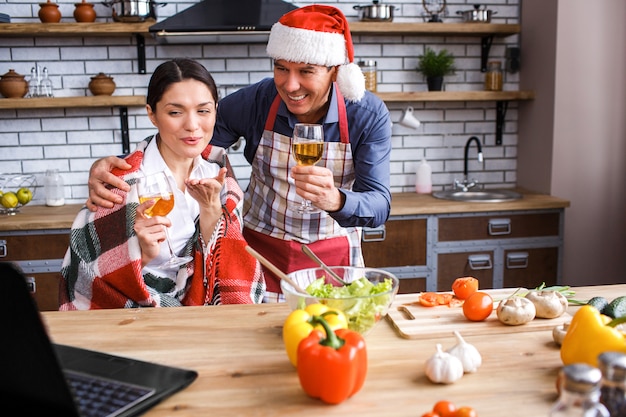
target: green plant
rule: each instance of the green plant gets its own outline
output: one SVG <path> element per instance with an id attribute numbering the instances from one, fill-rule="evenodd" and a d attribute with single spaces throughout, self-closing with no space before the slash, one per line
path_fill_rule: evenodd
<path id="1" fill-rule="evenodd" d="M 454 56 L 445 49 L 440 50 L 438 53 L 427 47 L 424 54 L 418 57 L 418 65 L 416 68 L 417 71 L 422 73 L 427 77 L 437 77 L 454 74 L 455 70 L 454 63 L 455 59 Z"/>

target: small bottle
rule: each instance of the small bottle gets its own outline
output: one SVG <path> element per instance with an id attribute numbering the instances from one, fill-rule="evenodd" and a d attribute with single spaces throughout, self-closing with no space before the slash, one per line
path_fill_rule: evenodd
<path id="1" fill-rule="evenodd" d="M 485 77 L 485 91 L 501 91 L 503 84 L 503 76 L 500 61 L 490 61 L 487 67 L 487 71 Z"/>
<path id="2" fill-rule="evenodd" d="M 626 354 L 618 352 L 604 352 L 598 356 L 598 366 L 602 374 L 602 381 L 600 401 L 609 410 L 611 417 L 621 417 L 626 416 Z"/>
<path id="3" fill-rule="evenodd" d="M 46 171 L 45 184 L 46 206 L 62 206 L 65 204 L 64 193 L 64 182 L 62 177 L 59 173 L 59 169 L 51 169 Z"/>
<path id="4" fill-rule="evenodd" d="M 372 60 L 368 60 L 364 61 L 360 61 L 358 65 L 360 66 L 365 78 L 365 87 L 367 91 L 373 92 L 377 92 L 377 65 L 376 61 Z"/>
<path id="5" fill-rule="evenodd" d="M 37 70 L 35 67 L 31 67 L 31 75 L 30 79 L 28 83 L 29 92 L 28 93 L 28 97 L 32 98 L 40 96 L 39 95 L 39 82 Z"/>
<path id="6" fill-rule="evenodd" d="M 51 79 L 49 77 L 48 71 L 47 67 L 43 67 L 43 76 L 40 82 L 40 96 L 45 97 L 53 97 L 53 87 Z"/>
<path id="7" fill-rule="evenodd" d="M 428 163 L 425 158 L 418 164 L 416 175 L 416 181 L 415 188 L 417 193 L 422 194 L 428 194 L 432 192 L 432 179 L 431 177 L 432 171 L 431 167 Z"/>
<path id="8" fill-rule="evenodd" d="M 559 373 L 559 377 L 558 381 L 560 389 L 560 394 L 558 399 L 551 409 L 549 415 L 551 417 L 611 417 L 605 406 L 600 401 L 600 390 L 602 374 L 599 369 L 586 364 L 577 363 L 569 365 L 563 367 Z"/>

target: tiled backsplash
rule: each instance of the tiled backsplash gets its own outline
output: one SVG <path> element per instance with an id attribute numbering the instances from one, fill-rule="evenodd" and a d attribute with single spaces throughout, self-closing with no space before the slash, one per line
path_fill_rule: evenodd
<path id="1" fill-rule="evenodd" d="M 11 69 L 28 76 L 34 64 L 48 68 L 57 97 L 90 95 L 87 86 L 91 77 L 102 71 L 112 76 L 117 86 L 115 95 L 145 95 L 150 72 L 165 59 L 182 56 L 198 59 L 211 71 L 224 94 L 272 74 L 272 61 L 265 55 L 265 44 L 159 45 L 146 37 L 146 62 L 148 74 L 138 74 L 137 49 L 134 37 L 64 37 L 0 37 L 0 75 Z M 432 166 L 434 189 L 441 189 L 463 175 L 463 148 L 469 136 L 478 136 L 483 144 L 485 161 L 480 165 L 473 156 L 469 166 L 470 176 L 487 185 L 508 187 L 516 185 L 517 119 L 517 102 L 511 102 L 506 113 L 502 146 L 495 146 L 496 102 L 394 102 L 387 104 L 394 122 L 391 183 L 393 192 L 414 191 L 415 173 L 418 162 L 425 157 Z M 90 165 L 97 158 L 122 152 L 119 114 L 116 108 L 40 109 L 0 110 L 0 172 L 11 173 L 20 172 L 37 174 L 39 185 L 43 184 L 43 173 L 49 168 L 59 168 L 66 183 L 66 202 L 82 203 L 87 195 L 86 182 Z M 354 35 L 356 59 L 372 59 L 377 61 L 379 92 L 426 91 L 425 79 L 415 69 L 417 58 L 427 45 L 436 49 L 445 47 L 456 56 L 456 74 L 446 77 L 445 90 L 483 90 L 484 73 L 480 71 L 481 37 L 455 37 L 394 35 Z M 13 23 L 38 22 L 38 2 L 13 1 L 0 3 L 0 13 L 10 14 Z M 142 107 L 128 108 L 131 145 L 155 132 Z M 494 12 L 492 23 L 519 23 L 519 0 L 492 1 L 483 4 Z M 424 10 L 421 1 L 410 2 L 394 1 L 394 22 L 422 22 Z M 518 46 L 518 34 L 504 38 L 494 37 L 489 60 L 504 60 L 507 46 Z M 242 185 L 246 186 L 250 169 L 240 150 L 231 152 L 231 157 Z M 456 11 L 472 9 L 473 2 L 448 1 L 446 23 L 462 22 Z M 159 20 L 185 9 L 194 3 L 174 0 L 157 9 Z M 407 105 L 415 108 L 414 116 L 422 123 L 416 130 L 396 124 Z M 351 21 L 359 20 L 354 5 L 369 3 L 340 2 L 325 2 L 340 7 Z M 64 22 L 73 22 L 74 1 L 58 2 Z M 504 90 L 517 90 L 519 74 L 504 73 Z M 111 21 L 111 9 L 94 1 L 99 21 Z M 40 189 L 33 204 L 42 204 L 44 195 Z M 311 3 L 292 2 L 298 6 Z"/>

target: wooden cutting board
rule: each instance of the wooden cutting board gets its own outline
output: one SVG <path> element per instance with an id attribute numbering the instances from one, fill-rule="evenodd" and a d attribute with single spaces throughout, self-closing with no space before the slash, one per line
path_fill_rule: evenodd
<path id="1" fill-rule="evenodd" d="M 490 294 L 494 300 L 494 312 L 483 322 L 472 322 L 464 317 L 461 306 L 452 307 L 446 306 L 425 307 L 420 305 L 418 300 L 419 294 L 398 294 L 388 312 L 387 319 L 395 330 L 401 337 L 409 339 L 416 339 L 451 336 L 455 330 L 460 332 L 463 336 L 468 335 L 524 332 L 528 331 L 551 330 L 558 325 L 571 320 L 572 316 L 568 312 L 556 319 L 541 319 L 537 318 L 526 324 L 517 326 L 505 325 L 498 320 L 495 310 L 500 300 L 512 294 L 518 288 L 487 290 L 480 290 Z"/>

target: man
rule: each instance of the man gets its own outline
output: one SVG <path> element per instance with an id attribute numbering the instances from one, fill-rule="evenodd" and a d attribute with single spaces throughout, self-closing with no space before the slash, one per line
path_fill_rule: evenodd
<path id="1" fill-rule="evenodd" d="M 244 155 L 253 168 L 244 203 L 244 235 L 250 245 L 285 273 L 316 265 L 301 252 L 301 245 L 306 244 L 326 263 L 332 265 L 364 265 L 361 250 L 361 227 L 375 227 L 384 223 L 389 216 L 391 199 L 389 185 L 391 141 L 391 123 L 388 110 L 381 100 L 365 90 L 363 73 L 354 62 L 353 44 L 347 21 L 341 10 L 331 6 L 313 5 L 297 9 L 286 14 L 272 27 L 267 47 L 267 54 L 274 59 L 274 78 L 264 80 L 231 94 L 220 101 L 217 124 L 211 144 L 227 148 L 243 136 L 246 140 Z M 319 166 L 298 166 L 291 154 L 291 137 L 296 122 L 324 124 L 325 153 Z M 90 197 L 87 203 L 91 209 L 99 205 L 109 206 L 115 197 L 102 185 L 107 183 L 117 187 L 127 187 L 113 179 L 108 171 L 114 167 L 125 169 L 125 162 L 112 156 L 94 163 L 89 181 Z M 280 279 L 265 269 L 267 289 L 265 302 L 280 300 Z M 300 214 L 289 207 L 307 198 L 322 213 Z"/>

